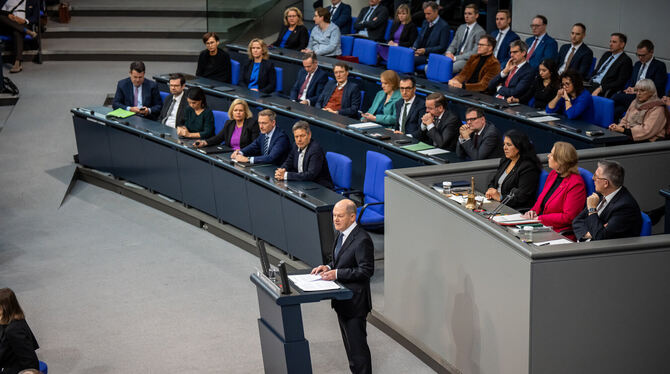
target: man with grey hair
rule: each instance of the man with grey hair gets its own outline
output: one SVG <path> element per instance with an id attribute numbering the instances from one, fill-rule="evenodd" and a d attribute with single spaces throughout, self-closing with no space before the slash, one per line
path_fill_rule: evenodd
<path id="1" fill-rule="evenodd" d="M 616 161 L 602 160 L 598 162 L 598 167 L 593 176 L 596 192 L 587 198 L 586 208 L 573 221 L 573 230 L 577 239 L 583 241 L 610 239 L 640 236 L 642 221 L 640 209 L 634 197 L 623 185 L 624 181 L 624 168 Z"/>
<path id="2" fill-rule="evenodd" d="M 292 148 L 287 158 L 280 168 L 276 169 L 275 176 L 275 180 L 288 180 L 313 181 L 326 187 L 332 189 L 333 185 L 324 151 L 316 141 L 311 139 L 311 132 L 309 124 L 305 121 L 299 121 L 294 124 L 292 129 L 294 136 L 295 144 Z"/>

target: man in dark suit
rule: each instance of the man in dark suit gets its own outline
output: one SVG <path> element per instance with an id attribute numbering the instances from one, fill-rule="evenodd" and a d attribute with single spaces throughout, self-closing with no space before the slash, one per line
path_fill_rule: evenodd
<path id="1" fill-rule="evenodd" d="M 146 117 L 152 119 L 157 118 L 161 110 L 162 104 L 157 84 L 153 81 L 145 78 L 145 64 L 139 60 L 131 63 L 129 77 L 121 80 L 117 83 L 117 87 L 113 103 L 113 109 L 121 108 Z"/>
<path id="2" fill-rule="evenodd" d="M 422 138 L 427 140 L 432 143 L 435 147 L 445 149 L 452 152 L 456 150 L 456 145 L 460 123 L 457 116 L 449 111 L 446 97 L 440 93 L 435 92 L 427 96 L 425 102 L 426 112 L 422 118 L 422 122 L 420 126 L 422 131 Z"/>
<path id="3" fill-rule="evenodd" d="M 306 105 L 315 105 L 319 96 L 323 90 L 328 80 L 326 72 L 318 67 L 317 55 L 312 52 L 303 55 L 302 62 L 304 69 L 299 71 L 298 74 L 297 79 L 290 92 L 290 99 Z"/>
<path id="4" fill-rule="evenodd" d="M 598 167 L 593 176 L 596 192 L 587 198 L 587 206 L 573 221 L 573 229 L 576 238 L 580 241 L 610 239 L 639 236 L 641 230 L 642 222 L 640 209 L 634 197 L 623 185 L 624 179 L 624 169 L 618 162 L 602 160 L 598 162 Z"/>
<path id="5" fill-rule="evenodd" d="M 516 40 L 511 43 L 510 50 L 511 56 L 506 65 L 501 72 L 492 79 L 487 90 L 495 93 L 497 98 L 506 99 L 510 97 L 519 97 L 530 90 L 536 71 L 526 60 L 527 47 L 526 43 L 520 40 Z"/>
<path id="6" fill-rule="evenodd" d="M 333 68 L 333 73 L 336 80 L 330 80 L 325 86 L 315 105 L 318 108 L 337 114 L 354 118 L 359 118 L 358 111 L 360 107 L 361 95 L 359 87 L 353 82 L 348 82 L 348 76 L 349 66 L 343 62 L 337 62 Z"/>
<path id="7" fill-rule="evenodd" d="M 609 98 L 617 92 L 623 90 L 624 86 L 631 76 L 632 70 L 632 60 L 625 54 L 624 49 L 628 38 L 624 34 L 618 33 L 613 33 L 610 38 L 609 45 L 610 50 L 603 55 L 597 65 L 594 73 L 588 85 L 589 90 L 591 91 L 593 96 L 601 96 Z"/>
<path id="8" fill-rule="evenodd" d="M 510 43 L 515 40 L 519 40 L 520 38 L 515 32 L 511 30 L 511 19 L 510 10 L 502 9 L 495 14 L 496 30 L 490 34 L 496 39 L 496 46 L 493 53 L 499 61 L 501 66 L 505 66 L 510 57 Z"/>
<path id="9" fill-rule="evenodd" d="M 374 272 L 374 250 L 373 243 L 369 235 L 356 224 L 356 207 L 353 201 L 345 199 L 334 205 L 333 212 L 333 222 L 338 234 L 333 247 L 332 261 L 327 265 L 320 265 L 312 270 L 312 274 L 320 274 L 323 280 L 337 280 L 344 286 L 353 291 L 353 298 L 349 300 L 332 300 L 332 306 L 337 314 L 343 340 L 351 371 L 357 374 L 367 374 L 372 373 L 370 350 L 367 343 L 366 318 L 372 307 L 370 285 L 370 279 Z"/>
<path id="10" fill-rule="evenodd" d="M 327 9 L 331 15 L 330 21 L 339 27 L 342 35 L 351 33 L 351 6 L 347 4 L 343 4 L 341 0 L 331 0 L 332 5 L 327 7 Z"/>
<path id="11" fill-rule="evenodd" d="M 447 49 L 449 42 L 449 25 L 442 19 L 438 15 L 439 6 L 433 1 L 428 1 L 423 4 L 423 9 L 425 17 L 421 30 L 413 46 L 415 53 L 415 65 L 426 64 L 429 53 L 443 54 Z"/>
<path id="12" fill-rule="evenodd" d="M 258 113 L 258 123 L 261 134 L 249 145 L 239 150 L 234 151 L 231 155 L 231 159 L 238 162 L 247 162 L 253 164 L 268 164 L 281 165 L 284 161 L 290 149 L 290 142 L 288 136 L 280 129 L 276 128 L 276 114 L 267 108 Z"/>
<path id="13" fill-rule="evenodd" d="M 184 93 L 185 85 L 185 77 L 180 73 L 170 74 L 169 85 L 170 94 L 164 100 L 158 121 L 170 127 L 183 126 L 184 124 L 184 111 L 186 107 L 188 107 L 187 97 Z"/>
<path id="14" fill-rule="evenodd" d="M 503 148 L 500 134 L 494 125 L 487 121 L 482 110 L 474 107 L 469 107 L 466 111 L 465 116 L 466 124 L 462 125 L 459 130 L 460 134 L 457 147 L 457 155 L 461 158 L 468 158 L 471 160 L 479 160 L 502 157 L 503 155 Z"/>
<path id="15" fill-rule="evenodd" d="M 531 29 L 533 36 L 527 38 L 525 42 L 528 46 L 527 60 L 531 66 L 537 69 L 540 63 L 547 58 L 556 60 L 558 53 L 558 45 L 556 41 L 546 33 L 546 29 L 548 21 L 546 17 L 542 15 L 536 15 L 531 22 Z"/>
<path id="16" fill-rule="evenodd" d="M 395 102 L 397 116 L 397 120 L 393 130 L 397 133 L 409 135 L 419 140 L 423 139 L 420 125 L 421 119 L 425 113 L 425 101 L 416 95 L 416 81 L 414 77 L 410 76 L 405 76 L 400 79 L 399 87 L 402 99 Z"/>
<path id="17" fill-rule="evenodd" d="M 385 31 L 387 26 L 387 22 L 389 18 L 389 13 L 387 8 L 379 4 L 381 0 L 369 0 L 369 6 L 362 9 L 360 12 L 354 25 L 354 29 L 360 34 L 365 36 L 371 40 L 380 42 L 384 42 Z"/>
<path id="18" fill-rule="evenodd" d="M 276 170 L 275 175 L 275 180 L 288 180 L 313 181 L 326 187 L 332 189 L 333 185 L 324 151 L 318 143 L 311 139 L 311 131 L 308 123 L 304 121 L 297 121 L 292 128 L 295 143 L 281 167 Z"/>
<path id="19" fill-rule="evenodd" d="M 571 40 L 571 44 L 566 44 L 561 47 L 559 51 L 558 60 L 559 68 L 558 73 L 561 74 L 568 69 L 576 71 L 581 75 L 584 80 L 588 79 L 589 71 L 593 62 L 593 51 L 583 42 L 587 28 L 581 23 L 577 23 L 572 27 L 570 36 Z"/>
<path id="20" fill-rule="evenodd" d="M 613 95 L 612 98 L 615 103 L 615 121 L 618 121 L 628 109 L 628 108 L 636 96 L 634 87 L 637 82 L 643 79 L 649 79 L 653 80 L 656 87 L 658 98 L 663 97 L 667 78 L 666 64 L 654 58 L 654 44 L 649 40 L 643 40 L 638 44 L 636 54 L 639 61 L 634 64 L 631 76 L 626 85 L 625 89 Z"/>

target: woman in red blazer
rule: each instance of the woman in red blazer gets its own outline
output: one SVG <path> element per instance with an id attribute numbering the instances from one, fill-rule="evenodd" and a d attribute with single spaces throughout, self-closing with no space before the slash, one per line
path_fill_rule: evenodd
<path id="1" fill-rule="evenodd" d="M 578 158 L 575 147 L 565 142 L 556 142 L 548 156 L 548 165 L 552 170 L 547 178 L 544 187 L 532 209 L 524 215 L 531 219 L 537 218 L 546 226 L 550 226 L 558 233 L 572 228 L 572 220 L 584 209 L 586 198 L 586 189 L 584 179 L 579 175 L 578 164 Z M 574 241 L 574 235 L 565 235 Z"/>

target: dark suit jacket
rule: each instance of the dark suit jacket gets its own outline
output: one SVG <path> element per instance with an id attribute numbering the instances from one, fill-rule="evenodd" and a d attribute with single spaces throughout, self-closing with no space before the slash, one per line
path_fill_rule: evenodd
<path id="1" fill-rule="evenodd" d="M 258 84 L 259 92 L 268 93 L 274 92 L 276 88 L 276 74 L 273 63 L 269 60 L 263 60 L 261 62 L 258 77 Z M 239 81 L 241 86 L 248 87 L 253 69 L 254 62 L 251 60 L 246 60 L 240 70 L 240 77 Z"/>
<path id="2" fill-rule="evenodd" d="M 404 47 L 411 47 L 415 42 L 418 36 L 418 30 L 416 26 L 411 22 L 405 25 L 400 35 L 398 45 Z M 399 27 L 401 22 L 394 22 L 391 27 L 390 34 L 390 40 L 393 40 L 393 36 Z"/>
<path id="3" fill-rule="evenodd" d="M 309 33 L 304 25 L 297 25 L 288 38 L 284 47 L 288 49 L 299 50 L 306 48 L 309 40 Z M 280 31 L 276 41 L 271 44 L 276 47 L 280 47 L 280 45 L 284 35 L 288 29 L 289 26 L 283 25 Z"/>
<path id="4" fill-rule="evenodd" d="M 335 13 L 331 15 L 331 22 L 337 25 L 340 29 L 342 35 L 351 33 L 351 20 L 352 22 L 351 13 L 351 6 L 347 4 L 341 2 L 338 7 Z M 325 8 L 330 12 L 332 5 Z"/>
<path id="5" fill-rule="evenodd" d="M 489 84 L 488 90 L 492 92 L 496 92 L 496 86 L 503 85 L 497 93 L 505 97 L 506 98 L 512 96 L 518 98 L 529 91 L 531 88 L 536 71 L 530 64 L 526 63 L 515 72 L 509 83 L 508 87 L 504 87 L 507 76 L 504 79 L 499 73 L 494 77 Z"/>
<path id="6" fill-rule="evenodd" d="M 421 124 L 421 119 L 425 113 L 425 100 L 421 97 L 415 95 L 415 98 L 408 110 L 408 116 L 405 125 L 405 133 L 412 135 L 415 139 L 420 140 L 422 139 Z M 395 102 L 397 116 L 397 120 L 394 126 L 394 130 L 400 130 L 400 122 L 402 110 L 405 101 L 402 99 Z"/>
<path id="7" fill-rule="evenodd" d="M 510 29 L 505 35 L 503 39 L 501 40 L 499 49 L 498 50 L 498 54 L 495 56 L 500 63 L 501 69 L 505 67 L 510 57 L 510 43 L 521 38 L 515 33 Z M 491 34 L 496 40 L 499 32 L 498 28 L 491 33 Z"/>
<path id="8" fill-rule="evenodd" d="M 358 118 L 358 111 L 360 107 L 360 102 L 361 98 L 360 89 L 357 84 L 349 80 L 342 90 L 344 90 L 342 98 L 341 107 L 337 114 L 354 118 Z M 321 94 L 317 100 L 316 107 L 318 108 L 322 108 L 326 106 L 335 89 L 337 84 L 335 80 L 329 80 L 326 84 Z"/>
<path id="9" fill-rule="evenodd" d="M 665 63 L 662 62 L 654 58 L 649 63 L 645 77 L 654 81 L 657 91 L 658 96 L 659 98 L 663 97 L 666 85 L 667 75 L 667 69 Z M 634 87 L 639 72 L 642 65 L 640 61 L 637 61 L 634 66 L 630 77 L 625 87 Z"/>
<path id="10" fill-rule="evenodd" d="M 266 135 L 261 133 L 250 145 L 240 149 L 244 156 L 250 157 L 254 157 L 254 164 L 268 164 L 281 165 L 284 161 L 290 149 L 290 142 L 288 137 L 282 130 L 277 127 L 275 127 L 269 146 L 269 151 L 268 155 L 263 155 L 263 146 Z"/>
<path id="11" fill-rule="evenodd" d="M 593 59 L 593 52 L 584 42 L 575 52 L 570 64 L 565 70 L 574 70 L 580 73 L 583 79 L 588 79 L 588 75 Z M 558 66 L 561 67 L 572 47 L 571 42 L 562 46 L 559 51 L 558 60 Z"/>
<path id="12" fill-rule="evenodd" d="M 39 369 L 39 362 L 35 350 L 39 348 L 38 344 L 30 328 L 25 320 L 15 320 L 6 325 L 0 325 L 0 370 L 2 373 L 15 374 L 22 370 L 30 368 Z"/>
<path id="13" fill-rule="evenodd" d="M 449 45 L 449 25 L 440 17 L 437 22 L 433 27 L 434 29 L 431 33 L 426 42 L 422 43 L 424 36 L 428 29 L 428 22 L 424 20 L 421 31 L 418 36 L 413 46 L 415 49 L 426 48 L 426 56 L 431 53 L 442 54 L 446 51 Z"/>
<path id="14" fill-rule="evenodd" d="M 184 90 L 180 102 L 176 104 L 179 106 L 176 117 L 175 126 L 180 126 L 184 125 L 184 110 L 188 107 L 187 96 L 187 92 L 188 91 Z M 168 110 L 173 99 L 173 95 L 169 94 L 165 99 L 162 106 L 160 113 L 157 120 L 161 122 L 169 115 Z"/>
<path id="15" fill-rule="evenodd" d="M 640 209 L 633 195 L 623 186 L 603 210 L 600 215 L 596 214 L 588 215 L 588 208 L 585 208 L 574 220 L 572 224 L 573 230 L 577 239 L 583 238 L 586 233 L 590 232 L 593 240 L 597 240 L 612 239 L 630 237 L 636 237 L 640 235 L 642 223 Z"/>
<path id="16" fill-rule="evenodd" d="M 328 79 L 327 73 L 321 68 L 317 68 L 308 87 L 306 96 L 309 101 L 311 106 L 315 105 L 319 96 L 323 91 Z M 291 89 L 290 94 L 290 98 L 293 100 L 298 100 L 298 95 L 303 84 L 307 76 L 307 72 L 303 69 L 300 69 L 295 83 Z"/>
<path id="17" fill-rule="evenodd" d="M 507 196 L 513 188 L 517 189 L 514 196 L 506 205 L 515 209 L 526 208 L 532 207 L 535 201 L 541 170 L 537 164 L 527 159 L 520 159 L 503 181 L 501 188 L 501 201 Z M 495 174 L 487 187 L 497 189 L 499 179 L 511 162 L 511 160 L 503 157 Z"/>
<path id="18" fill-rule="evenodd" d="M 436 123 L 434 127 L 425 132 L 425 136 L 432 141 L 433 145 L 438 148 L 442 148 L 452 152 L 456 150 L 456 144 L 458 140 L 461 123 L 456 115 L 447 110 L 443 114 L 439 123 Z"/>
<path id="19" fill-rule="evenodd" d="M 369 39 L 380 42 L 384 42 L 385 31 L 387 26 L 387 22 L 389 17 L 388 9 L 384 5 L 379 4 L 370 16 L 367 22 L 363 20 L 370 7 L 366 7 L 361 10 L 354 25 L 354 29 L 360 31 L 367 28 Z"/>
<path id="20" fill-rule="evenodd" d="M 337 257 L 332 260 L 328 265 L 332 269 L 337 269 L 337 281 L 352 291 L 354 296 L 349 300 L 332 300 L 332 306 L 338 314 L 346 318 L 359 317 L 363 318 L 367 316 L 372 307 L 370 287 L 370 279 L 374 272 L 374 250 L 373 243 L 368 233 L 359 226 L 356 226 L 342 245 Z M 334 256 L 335 242 L 332 247 L 333 258 Z"/>
<path id="21" fill-rule="evenodd" d="M 632 71 L 632 61 L 624 52 L 612 63 L 609 69 L 602 79 L 600 85 L 602 88 L 601 96 L 609 98 L 615 93 L 622 90 L 625 86 L 627 81 L 630 79 Z M 602 66 L 612 54 L 609 50 L 600 59 L 595 69 L 592 78 L 595 76 Z"/>
<path id="22" fill-rule="evenodd" d="M 154 81 L 145 78 L 145 79 L 142 85 L 142 105 L 149 108 L 151 112 L 147 117 L 153 119 L 157 118 L 161 111 L 162 103 L 157 85 Z M 117 87 L 113 103 L 113 108 L 116 109 L 120 108 L 125 109 L 133 106 L 134 96 L 134 88 L 129 77 L 121 80 L 117 83 Z"/>
<path id="23" fill-rule="evenodd" d="M 558 45 L 556 41 L 547 34 L 544 35 L 544 36 L 536 47 L 531 57 L 528 62 L 536 69 L 543 60 L 548 58 L 556 60 L 558 53 Z M 535 38 L 536 37 L 532 36 L 528 38 L 527 37 L 526 42 L 530 51 L 530 49 Z"/>
<path id="24" fill-rule="evenodd" d="M 303 172 L 298 174 L 298 169 L 299 151 L 297 146 L 293 145 L 286 160 L 284 162 L 281 167 L 287 170 L 287 180 L 312 181 L 320 184 L 328 188 L 333 189 L 333 183 L 330 174 L 325 154 L 319 143 L 312 139 L 308 145 L 303 161 Z"/>
<path id="25" fill-rule="evenodd" d="M 487 122 L 482 133 L 479 137 L 477 147 L 474 146 L 474 133 L 472 134 L 470 139 L 462 143 L 458 142 L 456 149 L 457 155 L 461 158 L 469 157 L 472 161 L 477 160 L 488 159 L 492 158 L 503 157 L 503 151 L 501 135 L 493 124 L 487 121 Z"/>
<path id="26" fill-rule="evenodd" d="M 240 138 L 240 147 L 241 149 L 252 143 L 260 134 L 260 130 L 257 122 L 254 118 L 249 118 L 244 121 Z M 236 126 L 235 120 L 229 120 L 224 125 L 223 129 L 213 137 L 206 139 L 207 145 L 218 145 L 224 143 L 229 146 L 230 146 L 232 136 Z"/>

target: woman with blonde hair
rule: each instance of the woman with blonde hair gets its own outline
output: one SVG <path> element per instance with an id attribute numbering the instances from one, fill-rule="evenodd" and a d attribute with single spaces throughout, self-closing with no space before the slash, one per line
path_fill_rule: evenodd
<path id="1" fill-rule="evenodd" d="M 39 369 L 39 362 L 35 351 L 39 346 L 32 332 L 25 319 L 25 315 L 19 304 L 15 294 L 10 288 L 2 288 L 0 291 L 0 372 L 4 374 L 15 374 L 26 369 Z"/>
<path id="2" fill-rule="evenodd" d="M 412 21 L 410 7 L 406 4 L 401 4 L 396 10 L 395 18 L 390 31 L 390 39 L 386 42 L 390 46 L 398 46 L 411 48 L 418 36 L 418 30 L 416 25 Z M 388 61 L 388 52 L 389 48 L 386 46 L 378 45 L 378 54 L 384 61 Z"/>
<path id="3" fill-rule="evenodd" d="M 302 12 L 297 7 L 289 7 L 284 12 L 284 23 L 275 41 L 269 46 L 297 50 L 301 50 L 307 47 L 309 39 L 309 34 L 307 29 L 304 25 Z"/>
<path id="4" fill-rule="evenodd" d="M 363 120 L 375 122 L 390 127 L 394 126 L 397 120 L 397 116 L 395 103 L 401 99 L 399 88 L 399 78 L 396 72 L 392 70 L 385 70 L 380 77 L 382 90 L 378 91 L 367 113 L 362 114 Z"/>
<path id="5" fill-rule="evenodd" d="M 216 145 L 223 144 L 235 150 L 243 148 L 252 143 L 260 135 L 260 130 L 257 122 L 253 117 L 253 115 L 246 101 L 238 98 L 233 101 L 230 106 L 228 112 L 229 120 L 225 123 L 223 128 L 219 133 L 212 137 L 205 140 L 198 140 L 193 144 L 197 147 L 204 147 L 210 145 Z"/>
<path id="6" fill-rule="evenodd" d="M 266 93 L 271 93 L 275 91 L 276 85 L 276 75 L 273 63 L 269 59 L 269 51 L 267 46 L 262 39 L 256 38 L 250 41 L 247 50 L 249 59 L 242 66 L 240 72 L 240 85 L 255 91 Z"/>

